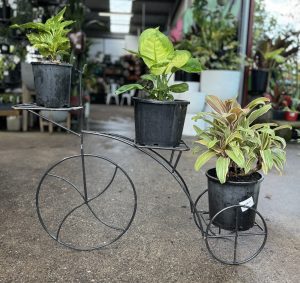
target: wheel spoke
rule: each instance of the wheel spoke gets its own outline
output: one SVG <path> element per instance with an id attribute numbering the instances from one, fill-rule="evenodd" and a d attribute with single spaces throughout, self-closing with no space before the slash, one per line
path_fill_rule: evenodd
<path id="1" fill-rule="evenodd" d="M 119 228 L 108 224 L 103 221 L 98 217 L 89 204 L 90 203 L 86 203 L 87 206 L 95 218 L 104 225 L 112 229 L 122 231 L 124 232 L 124 229 L 123 228 Z"/>
<path id="2" fill-rule="evenodd" d="M 94 197 L 90 199 L 88 199 L 87 203 L 91 202 L 92 201 L 102 195 L 110 186 L 114 180 L 118 169 L 117 165 L 115 168 L 115 170 L 112 177 L 110 181 L 104 189 Z"/>
<path id="3" fill-rule="evenodd" d="M 65 215 L 65 216 L 61 222 L 58 229 L 56 236 L 56 240 L 58 240 L 59 234 L 62 227 L 67 218 L 75 211 L 79 208 L 85 204 L 85 202 L 83 202 L 83 203 L 75 207 Z"/>
<path id="4" fill-rule="evenodd" d="M 51 177 L 53 177 L 64 181 L 71 185 L 71 187 L 75 189 L 77 192 L 82 198 L 84 201 L 84 197 L 83 195 L 76 186 L 65 178 L 54 174 L 48 173 L 47 175 Z"/>

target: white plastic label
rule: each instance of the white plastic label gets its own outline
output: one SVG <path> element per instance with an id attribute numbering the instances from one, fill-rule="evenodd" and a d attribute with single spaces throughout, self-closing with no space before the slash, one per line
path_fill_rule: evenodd
<path id="1" fill-rule="evenodd" d="M 251 197 L 239 203 L 240 205 L 244 205 L 250 207 L 252 207 L 254 204 L 253 198 Z M 246 207 L 241 207 L 242 212 L 246 211 L 249 209 Z"/>

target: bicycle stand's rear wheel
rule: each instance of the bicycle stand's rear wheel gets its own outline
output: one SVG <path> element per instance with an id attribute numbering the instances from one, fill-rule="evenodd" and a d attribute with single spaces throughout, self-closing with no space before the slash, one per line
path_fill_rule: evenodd
<path id="1" fill-rule="evenodd" d="M 258 211 L 251 207 L 239 205 L 236 205 L 227 207 L 218 212 L 209 222 L 206 229 L 205 238 L 206 245 L 208 250 L 214 258 L 223 263 L 231 265 L 236 265 L 245 263 L 256 257 L 262 250 L 266 242 L 267 236 L 267 227 L 264 219 Z M 245 231 L 239 231 L 238 226 L 239 228 L 238 210 L 242 208 L 251 209 L 255 214 L 255 223 L 253 227 Z M 220 215 L 230 211 L 228 210 L 234 210 L 236 217 L 236 226 L 234 230 L 230 231 L 222 229 L 212 223 Z"/>
<path id="2" fill-rule="evenodd" d="M 61 244 L 73 249 L 85 251 L 99 249 L 109 245 L 118 240 L 129 228 L 135 216 L 137 205 L 137 197 L 134 185 L 127 173 L 118 165 L 114 162 L 104 157 L 89 154 L 68 157 L 58 162 L 45 172 L 41 180 L 37 189 L 36 196 L 36 205 L 38 217 L 43 227 L 52 238 Z M 83 176 L 83 165 L 85 169 L 85 179 Z M 86 185 L 86 194 L 84 188 L 84 182 Z"/>

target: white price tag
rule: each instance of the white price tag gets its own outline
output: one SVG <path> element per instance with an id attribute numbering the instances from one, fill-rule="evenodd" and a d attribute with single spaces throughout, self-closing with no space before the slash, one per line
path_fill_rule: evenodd
<path id="1" fill-rule="evenodd" d="M 253 198 L 251 197 L 239 203 L 240 205 L 244 205 L 250 207 L 252 207 L 254 204 Z M 242 212 L 249 210 L 247 209 L 249 208 L 243 207 L 241 207 Z"/>

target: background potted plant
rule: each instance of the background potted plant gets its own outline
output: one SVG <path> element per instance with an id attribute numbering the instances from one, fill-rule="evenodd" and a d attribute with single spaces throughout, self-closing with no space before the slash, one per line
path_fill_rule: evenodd
<path id="1" fill-rule="evenodd" d="M 295 33 L 287 33 L 282 36 L 279 36 L 273 40 L 266 35 L 257 43 L 254 63 L 253 68 L 251 72 L 251 91 L 255 93 L 261 94 L 272 87 L 272 79 L 278 80 L 282 76 L 280 68 L 287 60 L 297 54 L 299 47 L 295 45 Z"/>
<path id="2" fill-rule="evenodd" d="M 178 48 L 183 48 L 190 51 L 194 57 L 197 57 L 203 65 L 204 69 L 201 73 L 200 91 L 208 94 L 213 94 L 224 99 L 235 97 L 237 96 L 240 82 L 240 64 L 241 60 L 238 51 L 238 29 L 236 17 L 232 13 L 233 6 L 229 2 L 219 1 L 213 9 L 209 7 L 207 0 L 195 0 L 193 6 L 193 11 L 194 25 L 190 33 L 186 34 L 185 38 L 178 44 Z"/>
<path id="3" fill-rule="evenodd" d="M 263 97 L 255 99 L 242 109 L 235 99 L 221 101 L 217 96 L 207 96 L 207 102 L 215 111 L 214 113 L 210 112 L 203 112 L 194 117 L 195 120 L 203 119 L 211 126 L 204 131 L 196 127 L 197 135 L 199 139 L 197 143 L 204 145 L 206 149 L 203 152 L 203 147 L 196 147 L 194 152 L 202 152 L 195 162 L 195 168 L 197 171 L 207 162 L 215 156 L 217 159 L 215 168 L 208 170 L 206 174 L 208 181 L 209 211 L 211 218 L 224 208 L 233 205 L 237 205 L 241 202 L 252 197 L 253 204 L 253 208 L 257 208 L 260 184 L 264 178 L 258 171 L 262 169 L 265 174 L 273 167 L 280 171 L 283 167 L 285 160 L 285 153 L 284 149 L 286 145 L 285 140 L 274 133 L 289 126 L 278 126 L 270 123 L 254 124 L 256 119 L 270 110 L 271 104 L 267 103 L 269 100 Z M 221 214 L 215 219 L 215 224 L 221 228 L 230 230 L 235 228 L 235 211 L 229 210 Z M 246 230 L 252 227 L 254 223 L 255 213 L 252 209 L 244 212 L 238 210 L 239 230 Z"/>
<path id="4" fill-rule="evenodd" d="M 36 94 L 36 101 L 38 105 L 53 108 L 57 108 L 69 106 L 70 100 L 70 93 L 72 66 L 72 64 L 63 63 L 63 57 L 69 55 L 70 45 L 69 39 L 67 35 L 70 30 L 65 28 L 71 25 L 75 21 L 64 21 L 63 15 L 65 14 L 66 6 L 56 15 L 47 20 L 45 23 L 31 22 L 20 25 L 16 24 L 10 27 L 33 30 L 36 32 L 31 32 L 26 35 L 30 43 L 36 48 L 43 57 L 44 61 L 38 62 L 33 62 L 32 64 Z"/>
<path id="5" fill-rule="evenodd" d="M 201 70 L 201 66 L 198 60 L 191 57 L 190 52 L 183 50 L 175 50 L 172 43 L 167 36 L 160 32 L 158 28 L 148 28 L 140 35 L 138 52 L 132 52 L 142 59 L 149 69 L 149 74 L 146 74 L 141 77 L 143 81 L 141 84 L 131 84 L 120 87 L 115 93 L 120 94 L 133 89 L 143 90 L 147 95 L 146 99 L 140 98 L 134 98 L 135 110 L 135 119 L 136 143 L 144 145 L 149 145 L 166 146 L 174 147 L 179 145 L 182 134 L 188 101 L 178 100 L 174 100 L 172 93 L 180 93 L 188 91 L 188 85 L 184 83 L 169 85 L 169 80 L 173 73 L 179 70 L 191 73 L 199 73 Z"/>

